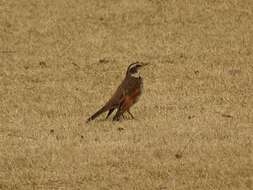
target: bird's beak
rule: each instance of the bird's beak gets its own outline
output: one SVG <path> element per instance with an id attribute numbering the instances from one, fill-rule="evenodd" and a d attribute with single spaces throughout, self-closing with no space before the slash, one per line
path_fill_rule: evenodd
<path id="1" fill-rule="evenodd" d="M 151 63 L 147 62 L 142 62 L 141 65 L 142 67 L 145 66 L 149 65 Z"/>

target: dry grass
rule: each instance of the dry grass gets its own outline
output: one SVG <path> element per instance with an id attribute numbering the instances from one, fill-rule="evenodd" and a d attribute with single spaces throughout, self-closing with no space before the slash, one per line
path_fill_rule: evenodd
<path id="1" fill-rule="evenodd" d="M 0 163 L 0 189 L 76 189 L 106 190 L 123 189 L 149 190 L 194 189 L 208 190 L 219 189 L 252 189 L 253 169 L 252 139 L 253 113 L 253 56 L 252 52 L 253 37 L 253 0 L 195 0 L 191 1 L 139 0 L 72 0 L 43 0 L 32 1 L 26 0 L 2 0 L 0 4 Z M 142 74 L 145 80 L 145 92 L 140 101 L 132 110 L 137 119 L 119 122 L 103 121 L 103 117 L 86 126 L 85 120 L 109 98 L 124 75 L 126 68 L 131 61 L 149 61 L 153 65 L 144 69 Z"/>

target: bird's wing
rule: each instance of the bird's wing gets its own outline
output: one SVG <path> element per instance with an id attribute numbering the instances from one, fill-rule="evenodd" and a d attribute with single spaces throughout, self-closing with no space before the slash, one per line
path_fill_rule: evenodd
<path id="1" fill-rule="evenodd" d="M 125 88 L 124 90 L 125 82 L 124 80 L 118 87 L 115 92 L 106 104 L 106 106 L 111 107 L 111 108 L 114 107 L 115 107 L 115 108 L 119 106 L 122 98 L 125 94 Z"/>
<path id="2" fill-rule="evenodd" d="M 122 103 L 124 96 L 132 95 L 130 94 L 137 89 L 140 85 L 142 79 L 141 78 L 139 79 L 124 79 L 120 85 L 118 87 L 113 95 L 105 105 L 111 108 L 116 108 Z"/>

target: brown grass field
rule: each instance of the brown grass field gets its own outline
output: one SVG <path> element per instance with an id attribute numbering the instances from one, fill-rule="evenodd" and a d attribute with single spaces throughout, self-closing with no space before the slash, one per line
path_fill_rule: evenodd
<path id="1" fill-rule="evenodd" d="M 82 190 L 252 190 L 253 170 L 253 43 L 253 0 L 86 0 L 0 0 L 0 190 L 7 190 Z M 140 100 L 131 110 L 136 118 L 113 122 L 111 118 L 105 121 L 103 115 L 87 125 L 84 121 L 107 101 L 123 78 L 128 65 L 135 61 L 146 61 L 152 64 L 141 71 L 144 81 L 144 93 Z"/>

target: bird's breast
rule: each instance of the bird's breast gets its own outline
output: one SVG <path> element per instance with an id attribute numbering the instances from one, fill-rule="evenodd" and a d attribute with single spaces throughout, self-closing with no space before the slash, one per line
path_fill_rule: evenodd
<path id="1" fill-rule="evenodd" d="M 135 94 L 134 92 L 133 95 L 134 103 L 136 103 L 139 99 L 143 91 L 143 82 L 141 77 L 140 77 L 138 82 L 138 86 L 135 90 Z"/>

